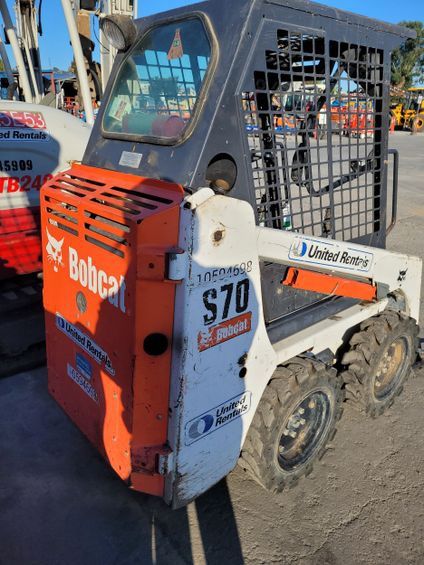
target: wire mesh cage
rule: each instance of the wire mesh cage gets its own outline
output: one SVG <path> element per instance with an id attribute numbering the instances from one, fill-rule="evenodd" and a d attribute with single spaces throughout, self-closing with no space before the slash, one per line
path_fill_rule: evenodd
<path id="1" fill-rule="evenodd" d="M 241 95 L 241 106 L 251 160 L 251 170 L 255 194 L 258 225 L 345 240 L 357 239 L 379 231 L 381 218 L 382 131 L 384 126 L 383 97 L 383 51 L 369 46 L 331 40 L 317 34 L 278 29 L 274 33 L 274 44 L 263 52 L 263 67 L 252 70 L 254 90 L 245 89 Z"/>

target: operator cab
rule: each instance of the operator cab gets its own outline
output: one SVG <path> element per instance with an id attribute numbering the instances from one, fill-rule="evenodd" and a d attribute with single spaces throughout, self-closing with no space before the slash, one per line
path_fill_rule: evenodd
<path id="1" fill-rule="evenodd" d="M 151 28 L 133 49 L 122 65 L 113 86 L 103 119 L 103 128 L 106 135 L 122 139 L 172 145 L 182 141 L 194 126 L 195 115 L 204 91 L 204 85 L 211 58 L 211 44 L 202 20 L 198 18 L 191 18 Z"/>
<path id="2" fill-rule="evenodd" d="M 250 202 L 255 212 L 257 225 L 380 247 L 386 246 L 386 220 L 390 53 L 405 35 L 405 29 L 372 21 L 372 34 L 362 18 L 322 6 L 296 1 L 289 7 L 278 1 L 270 3 L 263 0 L 213 0 L 136 21 L 135 38 L 128 50 L 118 56 L 99 116 L 83 162 L 87 165 L 177 183 L 190 192 L 209 185 L 215 192 Z M 300 293 L 280 292 L 281 268 L 264 263 L 263 272 L 266 319 L 270 323 L 321 301 L 322 296 L 306 297 Z M 307 322 L 315 320 L 315 313 Z"/>

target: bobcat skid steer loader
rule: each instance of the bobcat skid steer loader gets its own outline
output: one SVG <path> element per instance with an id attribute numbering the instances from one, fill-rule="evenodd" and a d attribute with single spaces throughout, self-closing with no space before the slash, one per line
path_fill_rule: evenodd
<path id="1" fill-rule="evenodd" d="M 385 250 L 386 234 L 394 226 L 396 206 L 388 219 L 388 144 L 390 52 L 410 36 L 410 31 L 301 0 L 275 0 L 213 0 L 131 23 L 122 18 L 104 18 L 101 28 L 120 50 L 83 162 L 51 180 L 41 191 L 49 386 L 52 395 L 118 474 L 133 489 L 163 497 L 173 508 L 183 506 L 226 476 L 238 463 L 262 486 L 276 492 L 306 476 L 335 433 L 345 397 L 372 418 L 381 414 L 401 391 L 416 356 L 421 272 L 420 260 Z M 341 120 L 333 121 L 332 102 L 351 94 L 364 100 L 372 130 L 371 135 L 345 137 Z M 327 112 L 317 136 L 319 113 Z"/>

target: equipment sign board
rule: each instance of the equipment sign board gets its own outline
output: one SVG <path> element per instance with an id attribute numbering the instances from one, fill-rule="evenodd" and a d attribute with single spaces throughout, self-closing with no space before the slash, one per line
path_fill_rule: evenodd
<path id="1" fill-rule="evenodd" d="M 36 112 L 4 111 L 0 111 L 0 129 L 30 129 L 45 130 L 47 129 L 47 125 L 41 112 Z"/>
<path id="2" fill-rule="evenodd" d="M 0 141 L 17 142 L 30 142 L 35 141 L 48 142 L 50 139 L 50 134 L 47 129 L 47 125 L 42 112 L 0 111 Z"/>

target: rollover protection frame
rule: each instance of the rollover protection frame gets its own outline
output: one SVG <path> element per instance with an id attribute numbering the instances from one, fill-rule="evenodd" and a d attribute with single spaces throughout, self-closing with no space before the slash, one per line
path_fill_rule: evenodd
<path id="1" fill-rule="evenodd" d="M 288 3 L 282 0 L 211 0 L 136 21 L 140 41 L 154 29 L 200 18 L 210 43 L 210 63 L 201 89 L 190 82 L 195 63 L 168 61 L 168 46 L 140 61 L 140 88 L 148 92 L 151 87 L 145 76 L 175 77 L 181 92 L 174 103 L 180 108 L 189 99 L 191 121 L 185 137 L 165 144 L 157 132 L 146 140 L 146 136 L 109 131 L 107 124 L 110 105 L 116 94 L 116 77 L 137 50 L 137 43 L 126 53 L 119 54 L 84 160 L 87 165 L 140 175 L 147 178 L 167 179 L 191 190 L 211 185 L 215 191 L 248 201 L 254 208 L 257 225 L 350 241 L 385 248 L 387 219 L 388 131 L 390 108 L 390 52 L 414 33 L 410 30 L 302 0 Z M 288 319 L 296 330 L 325 317 L 324 296 L 289 289 L 282 295 L 278 289 L 279 266 L 268 262 L 262 266 L 266 321 L 277 336 L 284 334 Z M 172 89 L 162 93 L 161 104 L 165 107 L 174 102 Z M 184 52 L 190 54 L 189 36 L 181 37 Z M 192 88 L 197 89 L 198 101 L 193 107 L 190 102 Z M 342 310 L 347 305 L 341 299 L 329 308 Z M 175 30 L 171 31 L 168 39 L 171 46 Z M 186 110 L 178 110 L 184 120 Z"/>

